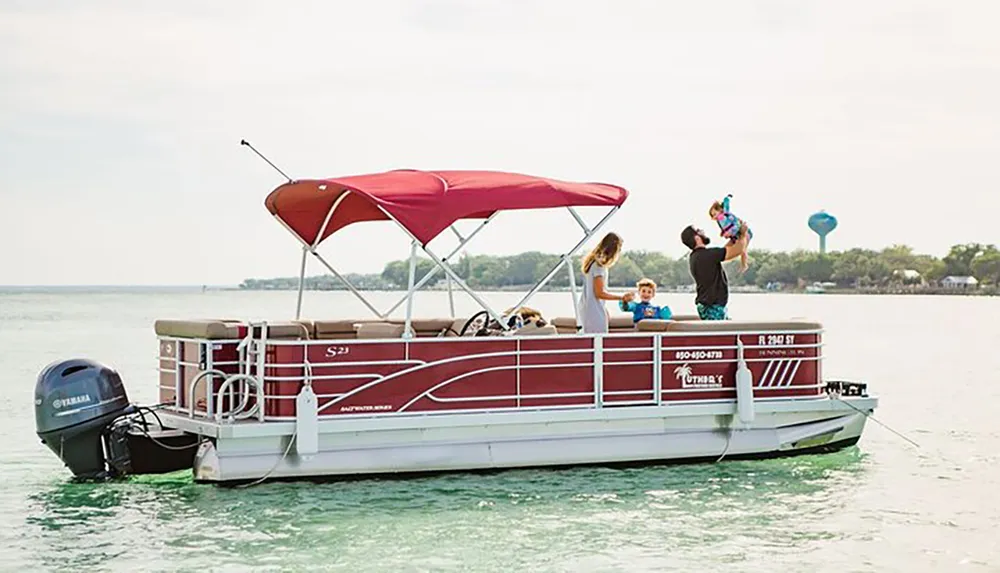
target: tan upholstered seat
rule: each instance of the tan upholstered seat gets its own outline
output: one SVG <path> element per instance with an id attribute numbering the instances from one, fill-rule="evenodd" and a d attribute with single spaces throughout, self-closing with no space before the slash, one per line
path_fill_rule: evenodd
<path id="1" fill-rule="evenodd" d="M 575 317 L 556 317 L 551 320 L 551 324 L 556 327 L 559 334 L 576 334 L 578 331 Z"/>
<path id="2" fill-rule="evenodd" d="M 435 337 L 443 334 L 443 332 L 452 327 L 456 320 L 451 318 L 411 318 L 411 326 L 417 337 Z M 401 318 L 391 318 L 388 322 L 392 324 L 405 325 L 405 319 Z"/>
<path id="3" fill-rule="evenodd" d="M 232 322 L 209 319 L 161 319 L 154 322 L 154 330 L 157 335 L 181 338 L 200 338 L 216 340 L 235 339 L 240 338 L 239 322 Z M 268 323 L 268 337 L 274 339 L 308 339 L 310 335 L 308 328 L 297 322 L 280 322 Z"/>
<path id="4" fill-rule="evenodd" d="M 308 327 L 300 322 L 288 321 L 267 323 L 268 333 L 268 338 L 275 339 L 307 339 L 311 338 Z"/>
<path id="5" fill-rule="evenodd" d="M 679 314 L 672 316 L 671 320 L 676 321 L 696 321 L 701 320 L 697 314 L 687 315 Z"/>
<path id="6" fill-rule="evenodd" d="M 452 321 L 451 327 L 451 331 L 446 332 L 445 336 L 455 337 L 459 335 L 461 331 L 468 319 L 469 318 L 457 318 Z M 469 335 L 469 333 L 466 334 Z"/>
<path id="7" fill-rule="evenodd" d="M 399 338 L 403 335 L 405 326 L 401 324 L 394 324 L 386 322 L 366 322 L 357 324 L 356 338 L 361 339 L 378 339 Z"/>
<path id="8" fill-rule="evenodd" d="M 684 322 L 682 321 L 666 320 L 656 319 L 646 319 L 637 323 L 637 330 L 641 332 L 665 332 L 678 322 Z"/>
<path id="9" fill-rule="evenodd" d="M 216 320 L 206 319 L 159 319 L 154 322 L 154 331 L 159 336 L 166 336 L 182 338 L 229 339 L 239 339 L 239 331 L 236 324 Z"/>
<path id="10" fill-rule="evenodd" d="M 530 323 L 514 332 L 514 336 L 540 336 L 557 335 L 558 333 L 557 327 L 551 324 L 547 324 L 544 326 L 535 326 L 534 323 Z"/>
<path id="11" fill-rule="evenodd" d="M 609 323 L 609 332 L 634 331 L 635 327 L 632 314 L 612 314 Z"/>
<path id="12" fill-rule="evenodd" d="M 635 330 L 631 314 L 614 313 L 610 315 L 609 328 L 609 332 L 630 332 Z M 550 323 L 557 328 L 558 334 L 574 334 L 582 332 L 582 329 L 578 329 L 575 317 L 556 317 Z"/>
<path id="13" fill-rule="evenodd" d="M 649 319 L 638 322 L 638 331 L 651 332 L 725 332 L 742 331 L 755 332 L 778 331 L 804 331 L 821 329 L 822 325 L 816 322 L 802 321 L 779 321 L 771 322 L 726 320 L 714 321 L 689 321 L 659 320 Z"/>
<path id="14" fill-rule="evenodd" d="M 359 334 L 362 325 L 371 324 L 389 325 L 405 327 L 405 318 L 393 318 L 386 320 L 381 320 L 374 318 L 358 319 L 322 320 L 314 321 L 315 339 L 350 339 L 363 337 Z M 452 328 L 459 330 L 464 323 L 464 319 L 440 318 L 413 318 L 411 324 L 417 337 L 436 337 L 445 332 L 444 336 L 456 336 L 446 330 Z M 402 329 L 365 328 L 364 338 L 388 338 L 402 336 Z M 383 334 L 375 337 L 375 333 Z M 392 334 L 398 330 L 399 334 Z"/>
<path id="15" fill-rule="evenodd" d="M 351 339 L 356 338 L 356 326 L 363 323 L 378 322 L 378 319 L 367 318 L 363 319 L 314 320 L 314 337 L 317 339 Z"/>

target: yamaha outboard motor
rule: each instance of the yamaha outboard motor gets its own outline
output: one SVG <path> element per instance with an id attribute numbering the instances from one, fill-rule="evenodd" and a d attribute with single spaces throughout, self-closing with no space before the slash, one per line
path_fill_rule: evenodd
<path id="1" fill-rule="evenodd" d="M 60 457 L 78 480 L 102 480 L 120 475 L 122 467 L 113 442 L 113 432 L 107 430 L 117 418 L 133 413 L 136 409 L 129 402 L 122 380 L 116 371 L 95 361 L 84 359 L 72 359 L 52 363 L 39 374 L 35 390 L 36 431 L 43 443 Z"/>

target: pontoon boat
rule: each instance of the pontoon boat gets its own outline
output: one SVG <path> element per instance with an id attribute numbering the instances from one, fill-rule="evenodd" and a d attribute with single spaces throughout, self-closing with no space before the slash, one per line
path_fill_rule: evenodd
<path id="1" fill-rule="evenodd" d="M 71 360 L 52 364 L 39 375 L 35 401 L 38 434 L 80 480 L 192 469 L 196 482 L 236 483 L 254 481 L 597 464 L 601 465 L 754 458 L 833 451 L 856 443 L 877 402 L 862 382 L 824 381 L 822 325 L 805 321 L 754 322 L 701 320 L 691 316 L 633 322 L 630 315 L 612 316 L 608 335 L 582 335 L 575 316 L 522 321 L 524 305 L 562 269 L 569 272 L 572 297 L 578 297 L 571 260 L 627 200 L 627 190 L 613 185 L 569 182 L 502 172 L 403 170 L 330 179 L 288 181 L 266 197 L 266 208 L 301 244 L 301 267 L 295 319 L 271 322 L 163 319 L 155 322 L 159 351 L 159 404 L 148 408 L 130 404 L 117 372 L 92 360 Z M 453 258 L 502 211 L 564 208 L 579 224 L 583 236 L 517 304 L 501 313 L 489 306 L 450 265 Z M 411 243 L 408 290 L 395 306 L 380 312 L 317 251 L 320 244 L 346 226 L 363 221 L 384 221 L 399 227 Z M 372 317 L 301 318 L 306 261 L 314 257 L 366 305 Z M 440 271 L 451 285 L 468 293 L 483 309 L 472 317 L 413 318 L 413 295 Z M 443 256 L 431 248 L 432 241 L 450 228 L 460 245 Z M 436 266 L 418 279 L 415 267 L 419 252 L 429 256 Z M 607 212 L 592 226 L 577 211 L 592 206 Z M 453 224 L 471 218 L 480 223 L 464 237 Z"/>

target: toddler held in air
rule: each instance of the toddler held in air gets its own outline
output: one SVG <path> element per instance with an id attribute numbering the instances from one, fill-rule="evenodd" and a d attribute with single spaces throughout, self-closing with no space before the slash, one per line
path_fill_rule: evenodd
<path id="1" fill-rule="evenodd" d="M 752 232 L 743 220 L 735 216 L 730 210 L 730 200 L 733 194 L 729 194 L 721 201 L 715 201 L 710 208 L 709 213 L 710 217 L 718 223 L 721 231 L 721 236 L 728 239 L 730 244 L 734 244 L 740 237 L 744 231 L 747 235 L 747 244 L 753 235 Z M 741 271 L 745 271 L 748 267 L 748 258 L 746 250 L 740 255 L 741 267 Z"/>
<path id="2" fill-rule="evenodd" d="M 633 322 L 636 323 L 644 319 L 659 319 L 668 320 L 672 318 L 672 312 L 668 306 L 658 306 L 651 304 L 651 300 L 655 296 L 656 288 L 656 283 L 650 279 L 644 278 L 636 283 L 639 295 L 639 302 L 633 301 L 634 293 L 627 293 L 620 302 L 620 307 L 622 311 L 633 313 Z"/>

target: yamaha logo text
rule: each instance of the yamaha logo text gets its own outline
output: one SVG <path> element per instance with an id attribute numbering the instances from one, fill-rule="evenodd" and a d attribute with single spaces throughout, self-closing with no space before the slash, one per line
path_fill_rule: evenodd
<path id="1" fill-rule="evenodd" d="M 88 395 L 84 394 L 61 399 L 57 399 L 53 400 L 52 405 L 53 408 L 58 409 L 91 402 L 92 398 Z"/>

